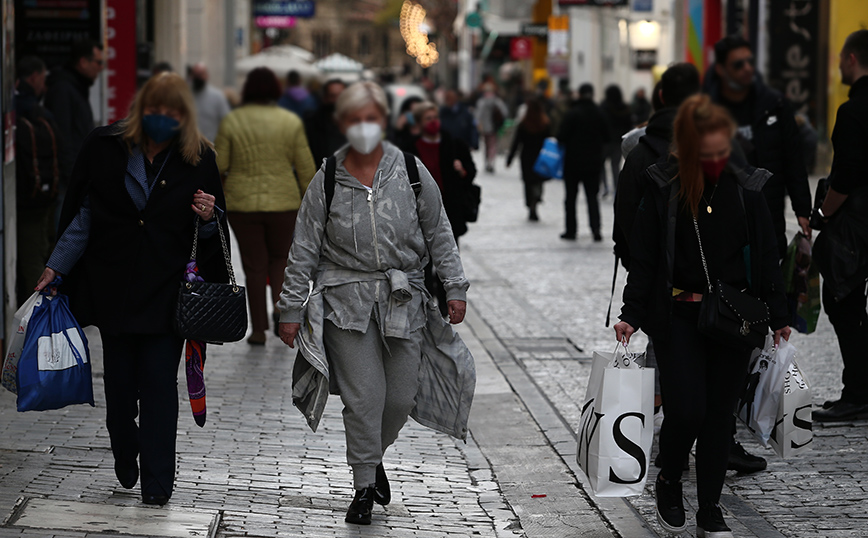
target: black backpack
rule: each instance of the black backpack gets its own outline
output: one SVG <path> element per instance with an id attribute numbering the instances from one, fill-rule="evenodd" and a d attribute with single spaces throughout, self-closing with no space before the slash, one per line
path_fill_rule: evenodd
<path id="1" fill-rule="evenodd" d="M 336 157 L 333 155 L 327 158 L 324 180 L 324 189 L 326 200 L 326 208 L 327 214 L 330 213 L 330 208 L 334 195 L 336 167 Z M 417 200 L 421 192 L 422 188 L 415 156 L 407 152 L 403 152 L 406 168 L 408 172 L 408 178 Z"/>
<path id="2" fill-rule="evenodd" d="M 16 118 L 16 144 L 17 162 L 16 169 L 17 203 L 19 207 L 26 208 L 46 207 L 54 201 L 57 195 L 60 177 L 59 154 L 56 134 L 48 120 L 41 116 L 35 116 L 28 119 L 22 115 Z"/>

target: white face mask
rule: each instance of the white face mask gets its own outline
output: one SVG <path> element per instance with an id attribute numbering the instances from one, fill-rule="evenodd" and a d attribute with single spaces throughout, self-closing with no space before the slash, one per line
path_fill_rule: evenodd
<path id="1" fill-rule="evenodd" d="M 351 146 L 360 153 L 366 155 L 371 153 L 378 146 L 382 139 L 382 127 L 377 123 L 363 122 L 352 125 L 347 129 L 346 136 Z"/>

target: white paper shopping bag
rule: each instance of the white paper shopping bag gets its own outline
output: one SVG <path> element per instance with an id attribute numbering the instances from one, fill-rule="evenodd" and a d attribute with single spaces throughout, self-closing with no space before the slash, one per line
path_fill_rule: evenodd
<path id="1" fill-rule="evenodd" d="M 640 367 L 636 360 L 638 357 L 619 350 L 612 354 L 594 353 L 594 362 L 582 414 L 578 438 L 577 461 L 589 480 L 594 494 L 601 497 L 622 497 L 642 494 L 647 477 L 653 434 L 654 370 Z"/>
<path id="2" fill-rule="evenodd" d="M 812 443 L 812 398 L 810 385 L 793 359 L 783 380 L 782 394 L 775 426 L 769 441 L 776 453 L 784 458 L 798 455 L 809 450 Z"/>

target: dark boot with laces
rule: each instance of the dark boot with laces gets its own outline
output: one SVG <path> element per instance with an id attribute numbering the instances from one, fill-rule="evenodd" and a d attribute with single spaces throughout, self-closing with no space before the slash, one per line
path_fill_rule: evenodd
<path id="1" fill-rule="evenodd" d="M 656 496 L 657 518 L 659 524 L 668 532 L 674 534 L 679 534 L 685 531 L 687 527 L 685 511 L 682 493 L 682 483 L 679 481 L 669 481 L 664 479 L 662 475 L 658 475 L 655 485 Z"/>
<path id="2" fill-rule="evenodd" d="M 733 538 L 733 534 L 726 524 L 719 504 L 706 504 L 700 506 L 696 516 L 697 526 L 697 530 L 696 534 L 697 538 Z"/>
<path id="3" fill-rule="evenodd" d="M 360 490 L 356 490 L 355 496 L 349 507 L 347 514 L 345 518 L 345 522 L 354 524 L 365 525 L 370 525 L 375 493 L 375 487 L 368 487 Z"/>
<path id="4" fill-rule="evenodd" d="M 748 453 L 739 442 L 733 440 L 728 459 L 728 470 L 734 470 L 740 473 L 748 474 L 765 470 L 767 466 L 767 462 L 764 458 Z"/>

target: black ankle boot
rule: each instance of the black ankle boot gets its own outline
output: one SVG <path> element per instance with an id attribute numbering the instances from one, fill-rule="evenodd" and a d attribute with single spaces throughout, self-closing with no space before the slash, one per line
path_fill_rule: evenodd
<path id="1" fill-rule="evenodd" d="M 380 463 L 376 468 L 376 477 L 374 501 L 378 504 L 385 506 L 389 504 L 391 500 L 391 496 L 390 485 L 382 463 Z"/>
<path id="2" fill-rule="evenodd" d="M 370 525 L 371 521 L 371 516 L 375 494 L 375 487 L 368 487 L 356 491 L 353 501 L 350 505 L 345 518 L 345 522 L 353 524 L 366 525 Z"/>
<path id="3" fill-rule="evenodd" d="M 137 483 L 139 475 L 138 465 L 135 459 L 128 462 L 114 461 L 114 467 L 115 473 L 118 480 L 122 487 L 126 489 L 132 489 Z"/>

